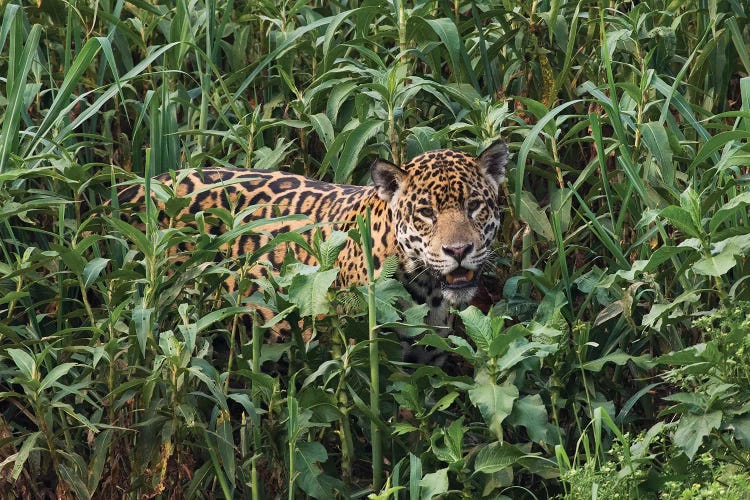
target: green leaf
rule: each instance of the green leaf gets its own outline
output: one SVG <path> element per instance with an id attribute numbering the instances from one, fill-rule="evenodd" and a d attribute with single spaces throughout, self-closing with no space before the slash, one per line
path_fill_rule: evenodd
<path id="1" fill-rule="evenodd" d="M 295 463 L 296 469 L 299 474 L 296 480 L 295 484 L 307 494 L 317 499 L 328 499 L 337 497 L 336 492 L 343 491 L 343 483 L 337 479 L 324 474 L 320 464 L 326 462 L 328 458 L 326 450 L 321 443 L 315 442 L 305 442 L 297 444 L 295 455 Z"/>
<path id="2" fill-rule="evenodd" d="M 505 419 L 510 415 L 514 403 L 519 395 L 518 389 L 514 385 L 506 386 L 499 386 L 487 376 L 486 372 L 480 372 L 476 380 L 474 387 L 468 391 L 471 402 L 478 407 L 489 428 L 499 440 L 502 440 L 503 433 L 502 424 Z"/>
<path id="3" fill-rule="evenodd" d="M 132 315 L 135 326 L 136 336 L 142 355 L 145 356 L 148 338 L 152 335 L 152 321 L 151 317 L 154 310 L 153 308 L 143 308 L 142 306 L 138 306 L 133 309 Z"/>
<path id="4" fill-rule="evenodd" d="M 664 304 L 661 303 L 653 304 L 650 311 L 642 318 L 642 324 L 657 329 L 661 326 L 661 321 L 664 316 L 668 314 L 672 315 L 679 312 L 678 311 L 683 303 L 694 303 L 698 301 L 700 297 L 699 293 L 692 291 L 686 291 L 670 303 Z"/>
<path id="5" fill-rule="evenodd" d="M 6 351 L 15 364 L 27 380 L 33 380 L 37 378 L 36 361 L 32 356 L 25 351 L 15 348 L 11 348 Z"/>
<path id="6" fill-rule="evenodd" d="M 750 132 L 742 130 L 734 130 L 730 131 L 722 132 L 710 137 L 705 143 L 695 157 L 689 167 L 689 171 L 695 168 L 719 150 L 724 147 L 737 141 L 745 141 L 750 139 Z"/>
<path id="7" fill-rule="evenodd" d="M 103 470 L 109 456 L 109 452 L 112 442 L 114 433 L 114 429 L 105 429 L 95 438 L 88 470 L 87 487 L 88 491 L 96 491 L 102 476 Z"/>
<path id="8" fill-rule="evenodd" d="M 368 141 L 378 133 L 383 126 L 383 121 L 375 119 L 370 119 L 359 124 L 349 135 L 339 157 L 339 163 L 336 168 L 334 174 L 334 182 L 341 183 L 350 182 L 352 174 L 362 154 L 362 151 Z"/>
<path id="9" fill-rule="evenodd" d="M 427 474 L 419 481 L 420 489 L 420 494 L 419 498 L 422 500 L 430 500 L 436 496 L 440 495 L 447 492 L 449 487 L 448 474 L 448 468 L 444 468 L 433 473 Z"/>
<path id="10" fill-rule="evenodd" d="M 35 448 L 37 440 L 43 436 L 41 430 L 28 435 L 25 439 L 15 459 L 11 477 L 15 480 L 18 480 L 31 451 Z"/>
<path id="11" fill-rule="evenodd" d="M 313 129 L 317 134 L 324 146 L 328 149 L 330 148 L 334 140 L 335 133 L 331 122 L 327 115 L 323 113 L 318 113 L 308 117 L 313 128 Z"/>
<path id="12" fill-rule="evenodd" d="M 507 353 L 498 360 L 497 369 L 503 371 L 510 370 L 529 357 L 535 356 L 542 358 L 558 349 L 557 344 L 549 344 L 537 342 L 529 342 L 524 339 L 520 339 L 510 344 Z"/>
<path id="13" fill-rule="evenodd" d="M 675 176 L 675 170 L 672 158 L 672 152 L 668 137 L 667 132 L 661 122 L 647 122 L 640 124 L 640 129 L 644 143 L 651 154 L 655 159 L 660 168 L 661 175 L 665 183 L 669 186 L 673 185 Z"/>
<path id="14" fill-rule="evenodd" d="M 527 336 L 531 336 L 531 332 L 527 328 L 520 324 L 516 324 L 507 329 L 504 333 L 499 334 L 491 343 L 489 351 L 490 356 L 495 357 L 501 357 L 506 354 L 511 344 L 516 340 Z"/>
<path id="15" fill-rule="evenodd" d="M 220 322 L 226 318 L 231 317 L 235 315 L 248 313 L 248 308 L 244 306 L 231 306 L 216 310 L 215 310 L 198 319 L 198 320 L 195 324 L 195 333 L 199 333 L 215 323 Z"/>
<path id="16" fill-rule="evenodd" d="M 101 273 L 106 267 L 110 260 L 105 258 L 97 257 L 86 263 L 86 264 L 83 270 L 83 274 L 84 288 L 87 289 L 93 284 Z"/>
<path id="17" fill-rule="evenodd" d="M 228 411 L 224 410 L 217 419 L 216 428 L 216 446 L 221 460 L 221 464 L 225 474 L 233 489 L 235 486 L 236 473 L 235 454 L 235 446 L 233 438 L 233 434 L 232 423 Z"/>
<path id="18" fill-rule="evenodd" d="M 437 334 L 429 333 L 423 336 L 415 345 L 428 346 L 437 348 L 443 351 L 450 352 L 457 354 L 468 360 L 475 360 L 476 354 L 464 339 L 465 345 L 451 346 L 445 338 Z"/>
<path id="19" fill-rule="evenodd" d="M 433 452 L 438 459 L 450 465 L 463 463 L 462 446 L 464 433 L 463 422 L 463 418 L 453 421 L 447 429 L 436 429 L 433 433 L 430 440 Z"/>
<path id="20" fill-rule="evenodd" d="M 580 366 L 587 371 L 600 372 L 606 363 L 611 362 L 619 366 L 621 366 L 632 360 L 637 366 L 642 367 L 649 361 L 648 355 L 637 356 L 633 356 L 621 351 L 617 351 L 606 355 L 598 359 L 585 362 Z"/>
<path id="21" fill-rule="evenodd" d="M 325 271 L 319 271 L 312 274 L 304 275 L 297 275 L 293 278 L 289 293 L 289 300 L 299 308 L 301 316 L 315 316 L 321 314 L 328 314 L 331 306 L 328 297 L 328 291 L 338 276 L 338 269 L 332 269 Z"/>
<path id="22" fill-rule="evenodd" d="M 482 313 L 476 306 L 471 306 L 459 312 L 459 314 L 466 328 L 466 333 L 474 342 L 481 351 L 485 353 L 489 353 L 491 344 L 493 340 L 493 333 L 490 318 Z"/>
<path id="23" fill-rule="evenodd" d="M 745 191 L 735 196 L 718 210 L 716 212 L 711 219 L 709 225 L 709 233 L 714 234 L 721 224 L 724 221 L 734 216 L 741 218 L 747 215 L 746 205 L 750 205 L 750 191 Z"/>
<path id="24" fill-rule="evenodd" d="M 41 25 L 35 24 L 25 36 L 25 43 L 19 60 L 15 61 L 12 67 L 16 70 L 15 74 L 6 76 L 8 80 L 12 79 L 12 88 L 6 88 L 8 102 L 3 111 L 3 125 L 0 131 L 0 174 L 7 170 L 11 154 L 17 154 L 16 147 L 18 139 L 20 122 L 23 115 L 24 99 L 27 79 L 36 55 L 42 30 Z M 11 16 L 18 29 L 22 29 L 22 15 Z"/>
<path id="25" fill-rule="evenodd" d="M 690 237 L 699 238 L 702 234 L 700 227 L 695 224 L 691 215 L 688 211 L 681 207 L 675 206 L 674 205 L 665 208 L 660 211 L 660 215 L 668 220 L 668 221 L 685 235 Z"/>
<path id="26" fill-rule="evenodd" d="M 692 270 L 697 274 L 715 277 L 724 275 L 737 264 L 737 260 L 735 256 L 741 253 L 738 248 L 732 245 L 727 245 L 718 255 L 703 257 L 692 265 Z"/>
<path id="27" fill-rule="evenodd" d="M 519 458 L 523 457 L 525 454 L 515 446 L 510 444 L 498 441 L 490 444 L 482 448 L 477 455 L 474 464 L 474 473 L 492 474 L 511 466 L 515 464 Z"/>
<path id="28" fill-rule="evenodd" d="M 541 132 L 548 123 L 553 121 L 557 115 L 568 107 L 576 105 L 583 101 L 580 99 L 569 101 L 555 107 L 535 124 L 524 140 L 516 158 L 517 171 L 515 175 L 514 192 L 517 195 L 513 197 L 514 203 L 514 213 L 522 214 L 522 209 L 521 205 L 524 199 L 523 196 L 519 197 L 516 193 L 523 193 L 523 184 L 525 177 L 526 162 L 530 151 L 537 141 Z M 554 238 L 550 224 L 547 240 L 553 241 Z M 543 232 L 538 234 L 544 234 Z"/>
<path id="29" fill-rule="evenodd" d="M 375 306 L 377 317 L 377 322 L 380 324 L 396 322 L 400 321 L 401 317 L 398 309 L 395 304 L 401 299 L 410 299 L 411 295 L 398 280 L 389 278 L 387 279 L 379 279 L 374 283 L 375 297 Z M 367 294 L 367 285 L 360 288 L 365 297 Z"/>
<path id="30" fill-rule="evenodd" d="M 519 215 L 522 220 L 527 223 L 532 230 L 536 233 L 549 241 L 554 241 L 554 234 L 551 223 L 544 211 L 530 193 L 523 191 L 520 196 L 514 195 L 514 199 L 518 200 L 516 204 L 520 210 Z"/>
<path id="31" fill-rule="evenodd" d="M 519 399 L 514 406 L 508 421 L 511 425 L 525 427 L 530 438 L 537 443 L 550 443 L 551 439 L 548 430 L 548 416 L 546 408 L 540 394 L 532 394 Z"/>
<path id="32" fill-rule="evenodd" d="M 71 368 L 79 365 L 76 363 L 64 363 L 54 367 L 44 378 L 41 383 L 39 389 L 40 391 L 45 389 L 49 387 L 56 382 L 59 378 L 68 373 Z"/>
<path id="33" fill-rule="evenodd" d="M 674 442 L 679 448 L 683 450 L 691 461 L 696 452 L 701 445 L 704 437 L 708 436 L 714 429 L 718 429 L 721 424 L 722 418 L 722 411 L 715 411 L 708 413 L 699 415 L 687 414 L 682 415 L 678 423 L 674 438 Z"/>

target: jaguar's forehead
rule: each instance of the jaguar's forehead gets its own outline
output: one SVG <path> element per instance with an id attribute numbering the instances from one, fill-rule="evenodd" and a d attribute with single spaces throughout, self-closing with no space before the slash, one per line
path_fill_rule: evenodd
<path id="1" fill-rule="evenodd" d="M 468 154 L 458 151 L 447 149 L 441 149 L 427 152 L 416 156 L 401 168 L 411 176 L 419 177 L 425 175 L 429 176 L 435 172 L 454 173 L 466 172 L 468 170 L 476 171 L 476 159 Z"/>
<path id="2" fill-rule="evenodd" d="M 417 197 L 429 199 L 436 206 L 449 206 L 455 204 L 462 204 L 468 196 L 481 189 L 487 182 L 480 170 L 475 158 L 463 152 L 445 149 L 427 152 L 416 157 L 402 167 L 407 174 L 405 192 L 410 193 L 413 202 Z"/>

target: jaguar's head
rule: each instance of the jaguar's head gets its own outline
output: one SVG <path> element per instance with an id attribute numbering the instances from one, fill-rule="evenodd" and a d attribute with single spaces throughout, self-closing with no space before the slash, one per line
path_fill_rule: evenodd
<path id="1" fill-rule="evenodd" d="M 477 157 L 453 150 L 436 150 L 419 155 L 401 167 L 380 159 L 372 166 L 372 176 L 379 196 L 387 202 L 392 214 L 402 263 L 408 274 L 415 275 L 422 272 L 431 273 L 441 284 L 444 298 L 452 305 L 467 304 L 476 293 L 478 276 L 491 251 L 491 247 L 499 227 L 501 213 L 499 187 L 504 182 L 507 159 L 507 146 L 501 141 L 496 141 Z"/>

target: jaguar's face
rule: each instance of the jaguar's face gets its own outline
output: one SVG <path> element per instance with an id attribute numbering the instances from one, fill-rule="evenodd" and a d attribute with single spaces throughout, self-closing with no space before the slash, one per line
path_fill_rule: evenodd
<path id="1" fill-rule="evenodd" d="M 387 200 L 392 212 L 402 263 L 410 276 L 427 271 L 440 281 L 444 299 L 454 305 L 470 302 L 476 292 L 479 272 L 489 256 L 500 222 L 499 186 L 504 180 L 507 151 L 506 145 L 498 140 L 476 158 L 461 152 L 446 150 L 431 151 L 416 157 L 401 168 L 387 162 L 379 161 L 373 167 L 373 178 L 380 196 Z"/>

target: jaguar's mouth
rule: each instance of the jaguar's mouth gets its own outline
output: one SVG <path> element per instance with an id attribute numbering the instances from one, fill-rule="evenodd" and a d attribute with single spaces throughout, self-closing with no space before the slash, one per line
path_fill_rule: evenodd
<path id="1" fill-rule="evenodd" d="M 459 267 L 443 276 L 443 283 L 445 288 L 454 289 L 468 288 L 477 286 L 476 273 L 472 270 Z"/>

